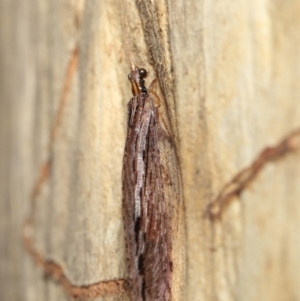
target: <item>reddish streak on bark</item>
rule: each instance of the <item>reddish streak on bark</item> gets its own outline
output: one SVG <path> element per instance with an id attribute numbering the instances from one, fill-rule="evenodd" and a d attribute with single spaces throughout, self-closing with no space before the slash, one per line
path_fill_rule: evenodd
<path id="1" fill-rule="evenodd" d="M 61 123 L 63 113 L 70 89 L 75 72 L 77 70 L 78 60 L 78 44 L 74 49 L 72 53 L 71 57 L 69 61 L 65 77 L 65 79 L 61 96 L 59 103 L 59 107 L 54 121 L 52 127 L 50 138 L 49 148 L 52 145 L 57 133 L 57 131 Z"/>
<path id="2" fill-rule="evenodd" d="M 53 144 L 62 119 L 63 113 L 71 86 L 74 75 L 77 68 L 78 62 L 78 46 L 77 44 L 71 55 L 67 68 L 61 96 L 59 103 L 59 107 L 52 125 L 49 142 L 48 148 L 50 153 Z M 50 173 L 51 165 L 50 158 L 47 161 L 43 163 L 40 169 L 40 173 L 32 192 L 31 196 L 31 200 L 34 201 L 40 191 L 40 189 L 43 184 L 48 178 Z"/>
<path id="3" fill-rule="evenodd" d="M 51 277 L 62 285 L 68 295 L 73 298 L 83 298 L 93 299 L 100 296 L 113 295 L 122 295 L 124 292 L 124 280 L 120 279 L 117 280 L 103 281 L 94 284 L 82 286 L 73 285 L 67 278 L 59 265 L 53 261 L 44 259 L 43 257 L 35 248 L 32 241 L 31 234 L 33 232 L 32 221 L 32 216 L 24 223 L 23 234 L 23 240 L 25 248 L 29 254 L 33 257 L 34 261 L 44 270 L 45 274 Z M 74 75 L 77 69 L 78 61 L 78 47 L 77 45 L 73 51 L 67 67 L 64 83 L 57 113 L 52 126 L 48 147 L 50 152 L 62 120 L 64 110 L 71 87 Z M 31 193 L 31 200 L 34 202 L 36 198 L 39 194 L 42 186 L 47 180 L 49 178 L 51 167 L 51 160 L 49 159 L 43 163 L 40 169 L 39 175 Z"/>
<path id="4" fill-rule="evenodd" d="M 39 193 L 42 185 L 48 178 L 50 173 L 50 169 L 51 165 L 50 166 L 50 161 L 47 161 L 41 166 L 39 175 L 35 185 L 34 186 L 31 195 L 31 200 L 35 200 Z"/>
<path id="5" fill-rule="evenodd" d="M 300 128 L 295 130 L 288 135 L 278 144 L 272 147 L 268 147 L 262 151 L 250 166 L 244 169 L 237 174 L 230 182 L 226 184 L 217 197 L 208 207 L 208 212 L 207 212 L 211 219 L 216 219 L 221 218 L 221 216 L 224 211 L 228 206 L 234 197 L 238 196 L 242 191 L 248 187 L 251 182 L 252 182 L 267 163 L 277 160 L 290 153 L 300 149 Z"/>

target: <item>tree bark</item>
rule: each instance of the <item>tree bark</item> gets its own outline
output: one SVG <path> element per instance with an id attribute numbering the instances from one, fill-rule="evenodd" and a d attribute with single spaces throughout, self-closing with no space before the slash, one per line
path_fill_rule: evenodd
<path id="1" fill-rule="evenodd" d="M 184 300 L 197 300 L 279 301 L 300 299 L 300 239 L 298 233 L 300 226 L 300 87 L 299 83 L 300 57 L 300 1 L 228 1 L 180 0 L 146 1 L 127 2 L 128 43 L 138 66 L 150 70 L 150 79 L 157 78 L 167 105 L 181 168 L 185 209 L 185 239 L 178 246 L 186 251 L 186 276 L 182 275 Z M 127 103 L 130 99 L 129 66 L 122 42 L 122 3 L 118 0 L 68 0 L 40 1 L 0 0 L 0 144 L 0 206 L 1 217 L 0 240 L 0 299 L 8 301 L 67 300 L 77 297 L 81 300 L 129 300 L 126 291 L 126 266 L 121 208 L 121 172 L 127 120 Z"/>

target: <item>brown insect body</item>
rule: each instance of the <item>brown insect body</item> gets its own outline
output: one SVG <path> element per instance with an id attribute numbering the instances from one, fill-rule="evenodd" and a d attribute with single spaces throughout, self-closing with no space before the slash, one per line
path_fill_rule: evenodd
<path id="1" fill-rule="evenodd" d="M 171 245 L 168 234 L 168 219 L 166 215 L 166 208 L 159 148 L 159 115 L 152 96 L 148 92 L 144 84 L 144 79 L 147 75 L 146 70 L 136 68 L 128 75 L 132 85 L 133 96 L 128 105 L 129 114 L 127 135 L 123 165 L 123 214 L 127 256 L 129 271 L 129 283 L 132 301 L 165 301 L 170 300 L 170 285 L 172 269 L 172 264 L 170 259 Z"/>

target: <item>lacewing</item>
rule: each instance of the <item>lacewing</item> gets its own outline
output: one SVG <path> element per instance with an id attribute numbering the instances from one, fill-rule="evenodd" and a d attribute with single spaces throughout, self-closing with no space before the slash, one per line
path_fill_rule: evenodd
<path id="1" fill-rule="evenodd" d="M 168 235 L 169 229 L 164 190 L 159 145 L 160 133 L 158 109 L 155 105 L 153 97 L 148 91 L 145 86 L 144 80 L 148 72 L 142 68 L 133 67 L 128 77 L 132 85 L 133 96 L 128 105 L 128 129 L 123 164 L 123 214 L 127 255 L 129 272 L 129 285 L 132 300 L 137 301 L 170 300 L 170 284 L 172 269 L 172 262 L 170 258 L 171 248 L 171 242 Z"/>
<path id="2" fill-rule="evenodd" d="M 145 79 L 148 73 L 144 68 L 139 68 L 135 65 L 128 45 L 129 29 L 126 0 L 124 8 L 123 21 L 124 47 L 131 66 L 131 71 L 128 77 L 131 84 L 133 96 L 128 105 L 128 116 L 127 135 L 123 160 L 122 189 L 123 197 L 122 204 L 128 272 L 128 289 L 131 301 L 180 301 L 184 299 L 185 275 L 184 224 L 182 187 L 178 158 L 175 146 L 175 122 L 171 123 L 171 116 L 175 115 L 168 106 L 155 79 L 147 89 L 145 85 Z"/>

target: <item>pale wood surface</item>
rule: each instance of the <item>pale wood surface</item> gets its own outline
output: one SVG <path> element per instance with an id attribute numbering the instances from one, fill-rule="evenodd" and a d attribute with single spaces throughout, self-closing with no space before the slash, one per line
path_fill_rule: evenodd
<path id="1" fill-rule="evenodd" d="M 300 126 L 300 1 L 227 1 L 169 1 L 138 1 L 138 11 L 130 1 L 128 9 L 132 53 L 138 65 L 151 70 L 150 79 L 157 76 L 168 104 L 171 122 L 176 137 L 181 166 L 185 206 L 187 269 L 185 284 L 186 301 L 210 300 L 267 301 L 300 300 L 300 202 L 300 152 L 288 155 L 266 165 L 252 183 L 230 204 L 220 220 L 212 221 L 204 215 L 206 208 L 237 173 L 251 164 L 262 150 L 278 143 L 293 130 Z M 121 1 L 72 0 L 36 1 L 0 0 L 0 131 L 1 135 L 0 170 L 0 299 L 6 301 L 69 300 L 63 289 L 51 277 L 45 278 L 42 270 L 24 250 L 21 233 L 24 220 L 33 210 L 33 244 L 44 258 L 60 265 L 66 277 L 76 286 L 126 278 L 121 210 L 121 170 L 126 128 L 127 104 L 130 97 L 130 88 L 127 76 L 129 69 L 122 44 Z M 51 158 L 49 179 L 44 182 L 33 206 L 31 195 L 42 165 Z M 62 97 L 70 61 L 75 70 L 69 77 L 70 91 Z M 114 294 L 96 300 L 126 300 L 125 296 Z M 58 125 L 51 140 L 53 122 Z M 78 57 L 72 55 L 78 46 Z M 58 114 L 61 103 L 64 109 Z"/>

